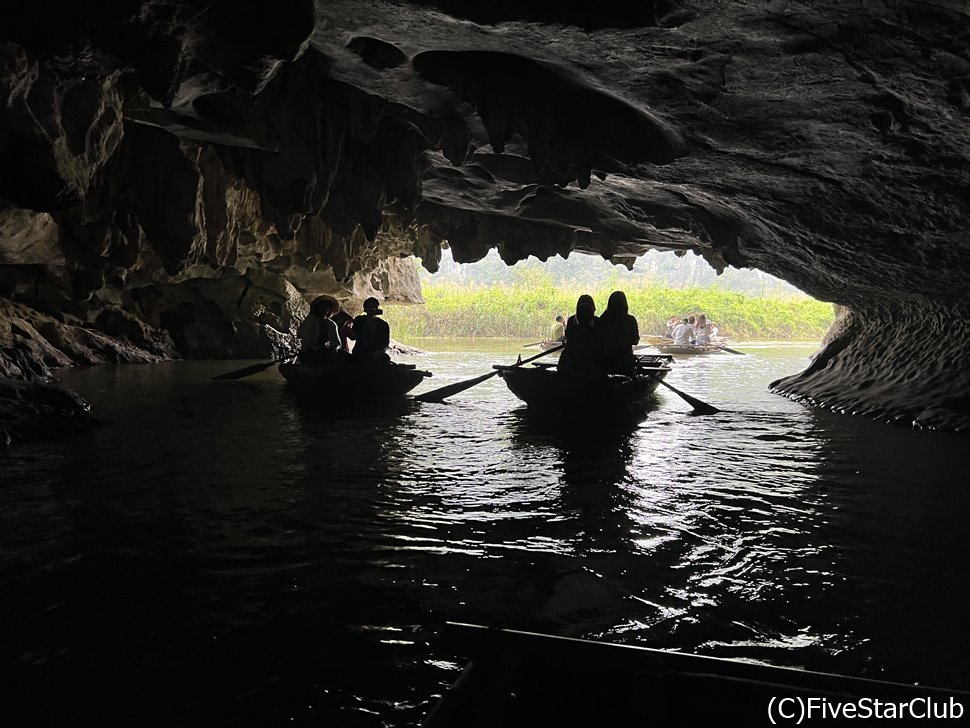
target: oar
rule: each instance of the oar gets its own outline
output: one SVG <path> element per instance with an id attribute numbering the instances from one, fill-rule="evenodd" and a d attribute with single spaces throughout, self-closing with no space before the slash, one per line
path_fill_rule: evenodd
<path id="1" fill-rule="evenodd" d="M 663 379 L 650 373 L 650 376 L 655 376 L 659 383 L 671 390 L 683 399 L 694 408 L 695 413 L 703 415 L 710 414 L 715 414 L 721 411 L 715 407 L 683 392 L 669 384 Z"/>
<path id="2" fill-rule="evenodd" d="M 294 355 L 290 355 L 265 363 L 253 365 L 237 370 L 218 375 L 211 378 L 213 380 L 234 380 L 244 378 L 258 373 L 268 368 L 273 365 L 290 359 Z"/>
<path id="3" fill-rule="evenodd" d="M 546 341 L 544 340 L 527 344 L 523 345 L 523 348 L 531 348 L 542 345 Z"/>
<path id="4" fill-rule="evenodd" d="M 466 390 L 498 374 L 500 370 L 495 370 L 491 372 L 472 379 L 447 385 L 443 387 L 420 394 L 414 397 L 415 400 L 425 402 L 440 402 L 449 397 Z M 546 355 L 560 350 L 564 348 L 564 343 L 546 350 L 538 354 L 516 363 L 514 366 L 520 366 Z"/>
<path id="5" fill-rule="evenodd" d="M 715 414 L 721 411 L 713 406 L 689 395 L 677 389 L 662 379 L 658 379 L 659 383 L 671 390 L 683 399 L 694 408 L 695 413 L 703 415 L 710 414 Z"/>
<path id="6" fill-rule="evenodd" d="M 733 354 L 742 355 L 746 355 L 746 353 L 742 352 L 729 348 L 725 346 L 717 345 L 712 345 L 716 347 L 714 348 L 720 349 Z"/>

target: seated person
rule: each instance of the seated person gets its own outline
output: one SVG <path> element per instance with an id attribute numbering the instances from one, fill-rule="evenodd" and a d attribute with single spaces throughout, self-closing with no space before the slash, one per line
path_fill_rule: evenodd
<path id="1" fill-rule="evenodd" d="M 552 326 L 550 332 L 550 341 L 557 342 L 562 342 L 564 339 L 565 329 L 563 316 L 559 315 L 555 317 L 555 322 Z"/>
<path id="2" fill-rule="evenodd" d="M 599 319 L 599 327 L 604 337 L 607 357 L 606 368 L 608 372 L 628 374 L 633 372 L 636 360 L 631 347 L 638 345 L 640 336 L 636 318 L 629 314 L 627 301 L 623 291 L 615 291 L 610 295 L 606 309 Z"/>
<path id="3" fill-rule="evenodd" d="M 335 299 L 325 294 L 316 298 L 311 304 L 309 313 L 298 328 L 297 334 L 301 341 L 301 349 L 298 355 L 299 362 L 311 366 L 325 365 L 337 363 L 340 342 L 337 326 L 330 317 L 340 307 Z"/>
<path id="4" fill-rule="evenodd" d="M 593 298 L 588 294 L 582 294 L 577 301 L 577 313 L 580 305 L 588 305 L 594 313 L 592 321 L 592 325 L 596 324 L 598 319 L 595 315 L 595 303 Z M 568 340 L 569 332 L 571 328 L 575 323 L 577 318 L 576 313 L 567 319 L 564 329 L 564 341 Z"/>
<path id="5" fill-rule="evenodd" d="M 350 354 L 349 337 L 349 332 L 354 318 L 342 308 L 338 305 L 338 309 L 331 317 L 334 322 L 337 326 L 340 340 L 340 351 L 346 354 Z"/>
<path id="6" fill-rule="evenodd" d="M 694 335 L 693 344 L 700 346 L 705 346 L 709 344 L 711 340 L 711 325 L 707 322 L 705 314 L 700 314 L 695 323 L 694 328 Z"/>
<path id="7" fill-rule="evenodd" d="M 593 306 L 590 301 L 584 301 L 580 296 L 575 315 L 570 317 L 570 323 L 567 328 L 569 334 L 558 364 L 558 371 L 568 376 L 590 378 L 601 377 L 605 375 L 606 348 L 604 338 L 596 322 Z"/>
<path id="8" fill-rule="evenodd" d="M 694 335 L 693 329 L 689 323 L 687 318 L 683 318 L 679 324 L 672 329 L 671 336 L 675 345 L 680 345 L 689 346 Z"/>
<path id="9" fill-rule="evenodd" d="M 364 314 L 356 317 L 347 335 L 356 342 L 352 352 L 352 359 L 354 363 L 363 364 L 390 364 L 390 359 L 386 353 L 390 343 L 390 331 L 387 322 L 378 317 L 383 313 L 376 298 L 370 297 L 363 302 Z"/>

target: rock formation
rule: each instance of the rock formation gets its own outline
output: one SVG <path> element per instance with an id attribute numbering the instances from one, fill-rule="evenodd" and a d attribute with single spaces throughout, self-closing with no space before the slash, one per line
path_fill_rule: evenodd
<path id="1" fill-rule="evenodd" d="M 17 377 L 42 376 L 48 366 L 74 362 L 174 356 L 267 356 L 287 347 L 308 295 L 329 291 L 351 302 L 369 294 L 420 301 L 415 277 L 402 256 L 415 255 L 433 272 L 446 239 L 458 261 L 474 262 L 496 247 L 506 262 L 585 251 L 628 265 L 650 248 L 701 254 L 713 267 L 758 267 L 846 310 L 810 369 L 773 385 L 777 391 L 828 407 L 931 427 L 970 427 L 970 368 L 964 366 L 970 210 L 970 16 L 963 4 L 946 0 L 763 2 L 725 4 L 707 0 L 470 3 L 465 0 L 304 0 L 272 5 L 256 1 L 122 0 L 67 6 L 37 0 L 11 3 L 0 43 L 0 278 L 0 373 Z"/>

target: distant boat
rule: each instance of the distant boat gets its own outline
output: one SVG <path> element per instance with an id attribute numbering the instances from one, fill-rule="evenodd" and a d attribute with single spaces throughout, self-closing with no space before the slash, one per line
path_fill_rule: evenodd
<path id="1" fill-rule="evenodd" d="M 725 353 L 724 349 L 718 346 L 712 345 L 684 345 L 672 344 L 653 344 L 654 348 L 664 354 L 671 355 L 686 356 L 695 355 L 718 354 Z"/>
<path id="2" fill-rule="evenodd" d="M 674 343 L 672 339 L 666 336 L 656 335 L 645 335 L 641 337 L 641 343 L 652 347 L 664 354 L 683 356 L 712 354 L 729 352 L 734 353 L 741 353 L 728 349 L 724 345 L 726 340 L 722 337 L 712 338 L 709 344 L 696 346 L 689 344 L 683 345 Z"/>

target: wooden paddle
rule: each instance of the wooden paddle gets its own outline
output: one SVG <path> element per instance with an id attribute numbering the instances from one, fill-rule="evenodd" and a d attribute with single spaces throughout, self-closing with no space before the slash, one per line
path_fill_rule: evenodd
<path id="1" fill-rule="evenodd" d="M 277 364 L 292 358 L 295 355 L 287 355 L 287 356 L 268 362 L 259 364 L 251 365 L 247 367 L 218 375 L 211 378 L 213 380 L 234 380 L 244 378 L 258 373 L 266 369 L 275 364 Z"/>
<path id="2" fill-rule="evenodd" d="M 715 407 L 683 392 L 670 385 L 661 378 L 647 372 L 651 376 L 655 376 L 659 383 L 674 392 L 694 408 L 694 413 L 703 415 L 720 413 L 720 410 Z M 637 362 L 642 366 L 644 362 Z"/>
<path id="3" fill-rule="evenodd" d="M 694 413 L 700 415 L 715 414 L 721 411 L 715 407 L 681 391 L 669 384 L 662 379 L 658 378 L 659 383 L 675 393 L 694 408 Z"/>
<path id="4" fill-rule="evenodd" d="M 495 370 L 491 372 L 472 379 L 455 383 L 417 395 L 413 399 L 424 402 L 440 402 L 449 397 L 466 390 L 498 374 L 500 370 Z M 562 349 L 566 345 L 562 344 L 546 350 L 536 355 L 518 362 L 514 366 L 520 366 L 546 355 Z"/>
<path id="5" fill-rule="evenodd" d="M 711 345 L 718 349 L 720 349 L 733 354 L 742 355 L 746 355 L 746 353 L 742 352 L 720 345 Z"/>
<path id="6" fill-rule="evenodd" d="M 537 346 L 541 346 L 546 341 L 544 340 L 527 344 L 523 345 L 523 348 L 533 348 Z"/>

